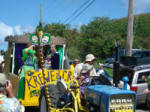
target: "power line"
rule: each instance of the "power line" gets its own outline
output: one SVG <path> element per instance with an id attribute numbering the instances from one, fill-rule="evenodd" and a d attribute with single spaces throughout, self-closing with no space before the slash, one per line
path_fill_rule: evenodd
<path id="1" fill-rule="evenodd" d="M 80 12 L 73 18 L 66 24 L 68 24 L 73 21 L 74 18 L 74 20 L 78 17 L 88 8 L 96 1 L 94 0 L 92 1 L 82 10 L 80 11 L 82 12 Z"/>
<path id="2" fill-rule="evenodd" d="M 70 18 L 76 14 L 80 9 L 90 2 L 90 0 L 87 0 L 87 1 L 83 3 L 80 7 L 73 12 L 63 23 L 67 22 Z"/>

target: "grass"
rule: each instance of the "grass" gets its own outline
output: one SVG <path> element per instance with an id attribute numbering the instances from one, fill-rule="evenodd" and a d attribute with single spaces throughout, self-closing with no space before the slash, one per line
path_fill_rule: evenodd
<path id="1" fill-rule="evenodd" d="M 111 77 L 113 77 L 113 69 L 109 68 L 106 68 L 105 66 L 104 70 L 106 70 L 110 76 Z"/>

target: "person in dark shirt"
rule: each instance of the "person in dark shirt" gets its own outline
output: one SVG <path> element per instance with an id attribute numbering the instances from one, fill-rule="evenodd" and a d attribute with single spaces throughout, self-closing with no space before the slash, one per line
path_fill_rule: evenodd
<path id="1" fill-rule="evenodd" d="M 59 69 L 59 61 L 60 57 L 58 52 L 57 52 L 54 44 L 53 43 L 50 47 L 50 55 L 49 53 L 46 59 L 47 63 L 49 63 L 51 67 L 51 69 Z"/>

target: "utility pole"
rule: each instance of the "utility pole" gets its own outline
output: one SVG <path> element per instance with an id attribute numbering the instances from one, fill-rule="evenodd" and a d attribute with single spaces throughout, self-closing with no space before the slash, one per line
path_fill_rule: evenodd
<path id="1" fill-rule="evenodd" d="M 133 23 L 134 19 L 133 10 L 134 4 L 134 0 L 129 0 L 128 16 L 128 24 L 127 33 L 126 46 L 126 56 L 131 56 L 131 53 L 133 52 L 131 52 L 133 44 Z"/>

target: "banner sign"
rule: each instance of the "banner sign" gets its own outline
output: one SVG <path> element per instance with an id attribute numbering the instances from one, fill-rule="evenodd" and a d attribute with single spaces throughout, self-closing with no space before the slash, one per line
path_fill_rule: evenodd
<path id="1" fill-rule="evenodd" d="M 48 33 L 44 33 L 44 35 L 41 31 L 40 33 L 40 37 L 39 35 L 40 40 L 39 38 L 41 45 L 46 45 L 50 43 L 51 39 L 51 35 Z M 38 36 L 35 34 L 31 34 L 29 37 L 30 42 L 34 45 L 38 45 Z"/>
<path id="2" fill-rule="evenodd" d="M 25 97 L 27 98 L 31 97 L 30 98 L 35 96 L 39 96 L 41 88 L 42 86 L 43 88 L 44 81 L 42 71 L 40 70 L 41 71 L 36 72 L 38 71 L 29 71 L 26 73 L 25 82 Z M 73 79 L 73 70 L 46 70 L 44 71 L 46 80 L 46 84 L 56 83 L 59 80 L 63 80 L 67 83 L 66 84 L 71 80 Z"/>

